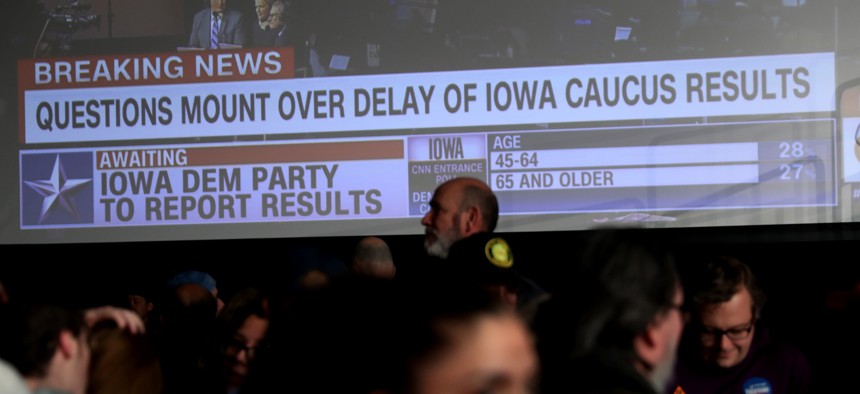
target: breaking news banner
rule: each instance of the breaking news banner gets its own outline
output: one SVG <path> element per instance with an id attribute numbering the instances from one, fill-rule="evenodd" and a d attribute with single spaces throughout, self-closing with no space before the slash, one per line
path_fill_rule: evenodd
<path id="1" fill-rule="evenodd" d="M 328 141 L 258 145 L 248 144 L 196 144 L 188 146 L 153 146 L 20 152 L 21 184 L 21 229 L 131 226 L 359 219 L 401 217 L 407 216 L 407 182 L 394 175 L 379 177 L 394 168 L 406 168 L 404 141 L 400 139 L 367 139 L 360 141 Z"/>
<path id="2" fill-rule="evenodd" d="M 26 60 L 19 63 L 21 106 L 20 138 L 25 144 L 278 134 L 482 126 L 513 124 L 536 124 L 616 120 L 825 112 L 834 111 L 834 55 L 829 53 L 564 66 L 403 74 L 304 79 L 292 79 L 292 53 L 278 50 L 249 50 L 223 53 L 173 54 L 123 57 Z"/>
<path id="3" fill-rule="evenodd" d="M 118 56 L 98 56 L 40 59 L 23 59 L 18 62 L 18 82 L 20 101 L 25 104 L 19 108 L 20 139 L 32 143 L 26 136 L 30 118 L 27 103 L 31 104 L 40 117 L 33 125 L 40 130 L 60 134 L 77 134 L 68 131 L 91 131 L 108 128 L 112 132 L 131 127 L 148 131 L 152 125 L 174 127 L 179 114 L 173 107 L 174 100 L 177 106 L 190 87 L 208 86 L 214 92 L 233 82 L 271 81 L 294 78 L 294 52 L 292 47 L 279 48 L 226 50 L 215 52 L 207 51 L 155 54 L 134 54 Z M 209 102 L 195 95 L 190 104 L 201 113 L 210 114 Z M 245 101 L 248 97 L 242 97 L 242 103 L 233 103 L 237 106 L 255 105 Z M 222 120 L 230 119 L 230 114 L 219 114 Z"/>

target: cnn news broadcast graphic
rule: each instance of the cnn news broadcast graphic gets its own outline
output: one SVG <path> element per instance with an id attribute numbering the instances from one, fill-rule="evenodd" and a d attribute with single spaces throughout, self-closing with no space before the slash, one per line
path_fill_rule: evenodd
<path id="1" fill-rule="evenodd" d="M 608 223 L 633 222 L 652 227 L 690 227 L 849 222 L 859 217 L 858 93 L 851 86 L 860 69 L 851 66 L 860 46 L 860 31 L 844 20 L 860 13 L 860 6 L 835 2 L 612 1 L 607 3 L 431 0 L 348 1 L 277 0 L 259 10 L 251 0 L 124 3 L 112 1 L 25 1 L 12 5 L 16 17 L 4 31 L 9 58 L 1 66 L 11 77 L 2 85 L 6 205 L 0 232 L 8 242 L 83 242 L 166 239 L 192 239 L 339 235 L 418 234 L 436 186 L 455 177 L 475 177 L 489 184 L 500 200 L 500 231 L 550 231 L 584 229 Z"/>
<path id="2" fill-rule="evenodd" d="M 361 178 L 364 174 L 380 172 L 391 166 L 405 166 L 403 142 L 396 140 L 364 140 L 356 141 L 258 145 L 247 144 L 137 147 L 133 150 L 119 149 L 22 154 L 22 215 L 22 228 L 54 227 L 167 225 L 172 224 L 359 219 L 406 216 L 403 183 L 387 178 L 368 180 Z M 41 201 L 33 193 L 43 196 Z"/>

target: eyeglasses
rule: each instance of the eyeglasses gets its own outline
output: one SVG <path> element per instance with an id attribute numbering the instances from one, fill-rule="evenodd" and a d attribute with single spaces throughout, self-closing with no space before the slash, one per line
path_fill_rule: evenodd
<path id="1" fill-rule="evenodd" d="M 230 356 L 234 356 L 238 354 L 243 351 L 245 351 L 248 359 L 253 359 L 258 353 L 258 351 L 267 347 L 266 345 L 250 346 L 246 346 L 248 345 L 244 342 L 238 339 L 234 339 L 222 347 L 223 353 Z"/>
<path id="2" fill-rule="evenodd" d="M 702 327 L 701 330 L 700 335 L 703 340 L 710 341 L 720 340 L 724 334 L 726 336 L 731 340 L 741 340 L 746 339 L 750 334 L 755 324 L 755 320 L 754 316 L 746 327 L 727 329 L 729 330 L 724 330 L 707 327 Z"/>

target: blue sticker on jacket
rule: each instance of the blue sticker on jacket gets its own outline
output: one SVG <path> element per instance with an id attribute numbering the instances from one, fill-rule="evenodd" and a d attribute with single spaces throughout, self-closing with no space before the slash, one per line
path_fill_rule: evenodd
<path id="1" fill-rule="evenodd" d="M 743 394 L 772 394 L 773 392 L 771 384 L 766 379 L 759 377 L 755 377 L 746 381 L 743 385 Z"/>

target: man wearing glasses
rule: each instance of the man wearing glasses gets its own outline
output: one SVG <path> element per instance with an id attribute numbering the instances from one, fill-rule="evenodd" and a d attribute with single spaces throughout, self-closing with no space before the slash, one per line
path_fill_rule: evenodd
<path id="1" fill-rule="evenodd" d="M 720 257 L 709 261 L 685 282 L 691 321 L 681 346 L 676 373 L 676 383 L 667 389 L 669 393 L 707 394 L 712 393 L 806 393 L 810 391 L 811 372 L 807 361 L 797 348 L 771 341 L 768 332 L 759 321 L 765 297 L 748 266 L 735 258 Z"/>

